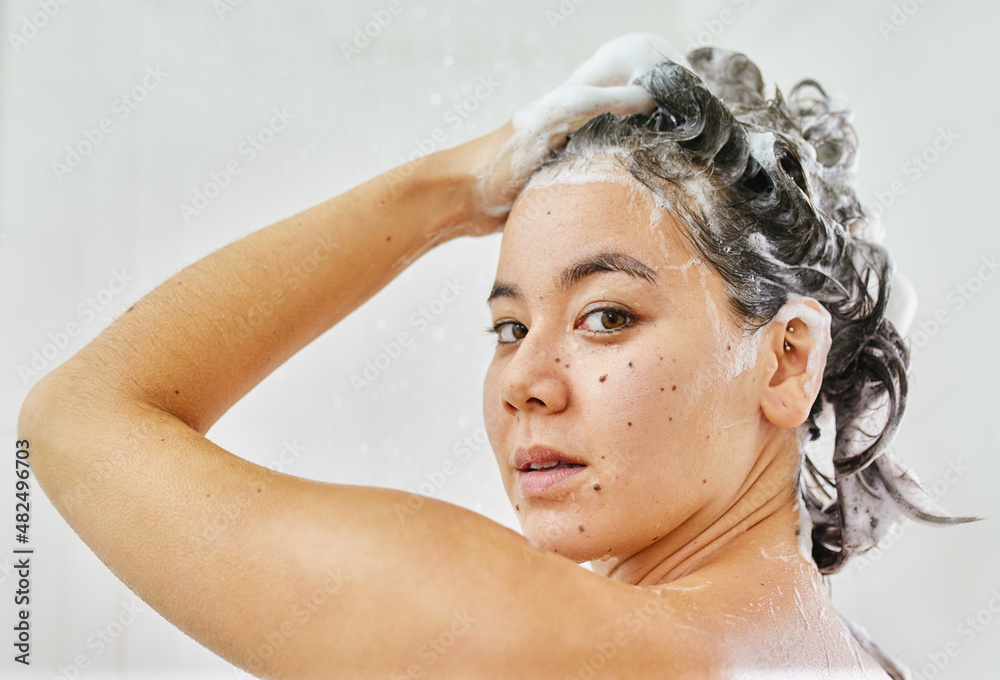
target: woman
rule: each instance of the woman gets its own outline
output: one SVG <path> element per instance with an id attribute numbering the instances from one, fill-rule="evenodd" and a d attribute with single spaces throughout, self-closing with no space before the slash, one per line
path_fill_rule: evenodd
<path id="1" fill-rule="evenodd" d="M 700 49 L 683 69 L 660 38 L 637 34 L 610 41 L 554 92 L 521 109 L 511 122 L 491 134 L 382 175 L 305 212 L 258 231 L 198 261 L 159 286 L 32 390 L 22 409 L 19 430 L 41 485 L 68 522 L 124 582 L 166 618 L 219 655 L 260 677 L 421 678 L 709 678 L 751 673 L 797 677 L 882 677 L 894 664 L 837 616 L 821 580 L 888 530 L 899 513 L 946 522 L 886 452 L 904 405 L 906 350 L 886 317 L 890 266 L 881 249 L 863 239 L 867 225 L 851 189 L 854 143 L 844 114 L 829 111 L 821 89 L 807 83 L 788 101 L 765 102 L 758 69 L 740 55 Z M 394 490 L 311 482 L 256 466 L 214 445 L 204 435 L 226 410 L 285 360 L 356 308 L 437 243 L 504 230 L 491 307 L 498 344 L 483 389 L 487 431 L 524 537 L 461 507 Z M 804 453 L 817 444 L 833 459 L 829 477 Z M 240 508 L 221 531 L 212 526 L 222 506 Z"/>

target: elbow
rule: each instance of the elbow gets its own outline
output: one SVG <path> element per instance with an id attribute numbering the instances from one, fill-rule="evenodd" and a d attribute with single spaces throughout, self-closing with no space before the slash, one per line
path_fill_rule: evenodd
<path id="1" fill-rule="evenodd" d="M 29 448 L 31 473 L 44 488 L 52 478 L 65 474 L 65 458 L 82 445 L 89 429 L 86 423 L 95 421 L 95 410 L 100 408 L 99 390 L 87 381 L 76 380 L 64 365 L 43 377 L 31 388 L 22 403 L 18 415 L 16 430 L 19 447 Z"/>
<path id="2" fill-rule="evenodd" d="M 51 378 L 52 374 L 49 374 L 33 385 L 21 405 L 18 416 L 16 430 L 18 440 L 30 440 L 41 434 L 41 430 L 44 424 L 52 414 L 50 408 L 53 386 Z"/>

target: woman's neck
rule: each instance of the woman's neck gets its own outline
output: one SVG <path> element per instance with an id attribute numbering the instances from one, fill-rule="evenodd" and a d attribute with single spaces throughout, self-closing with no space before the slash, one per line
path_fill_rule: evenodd
<path id="1" fill-rule="evenodd" d="M 793 437 L 775 440 L 762 451 L 745 487 L 720 514 L 717 510 L 708 516 L 696 514 L 653 544 L 624 559 L 614 558 L 590 562 L 593 571 L 619 581 L 636 585 L 660 585 L 669 583 L 712 564 L 721 563 L 728 564 L 760 559 L 762 549 L 767 557 L 800 555 L 800 523 L 797 481 L 799 458 Z"/>

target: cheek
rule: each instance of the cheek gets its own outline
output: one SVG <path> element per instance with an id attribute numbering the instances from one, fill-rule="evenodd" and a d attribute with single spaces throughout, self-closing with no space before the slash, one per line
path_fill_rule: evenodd
<path id="1" fill-rule="evenodd" d="M 652 338 L 648 344 L 635 344 L 589 366 L 583 393 L 588 403 L 585 429 L 596 453 L 606 457 L 602 462 L 607 472 L 626 479 L 635 490 L 669 489 L 672 495 L 711 476 L 721 441 L 719 422 L 726 419 L 726 383 L 720 381 L 710 363 L 699 359 L 703 353 L 699 347 Z"/>
<path id="2" fill-rule="evenodd" d="M 494 360 L 490 365 L 484 378 L 483 391 L 483 409 L 484 423 L 488 439 L 494 453 L 505 451 L 504 442 L 505 432 L 503 428 L 507 419 L 503 418 L 503 405 L 499 382 L 501 371 Z"/>
<path id="3" fill-rule="evenodd" d="M 673 436 L 684 376 L 677 357 L 652 342 L 646 344 L 635 344 L 606 356 L 600 356 L 580 379 L 585 383 L 578 386 L 581 396 L 587 400 L 588 434 L 598 439 L 603 450 L 626 453 L 629 460 L 639 460 L 656 455 Z"/>

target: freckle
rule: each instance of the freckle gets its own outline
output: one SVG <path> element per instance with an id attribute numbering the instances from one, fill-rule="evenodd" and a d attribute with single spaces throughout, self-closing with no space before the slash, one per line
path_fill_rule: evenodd
<path id="1" fill-rule="evenodd" d="M 663 358 L 661 355 L 659 358 L 660 362 L 661 360 L 662 362 Z"/>
<path id="2" fill-rule="evenodd" d="M 672 421 L 672 417 L 669 417 L 668 420 L 671 421 Z"/>
<path id="3" fill-rule="evenodd" d="M 583 525 L 579 525 L 578 528 L 579 532 L 581 532 L 581 533 L 585 531 L 585 529 Z"/>
<path id="4" fill-rule="evenodd" d="M 556 359 L 555 357 L 555 362 L 558 363 L 560 363 L 561 359 L 557 357 Z"/>
<path id="5" fill-rule="evenodd" d="M 600 491 L 602 487 L 601 486 L 598 482 L 593 485 L 593 489 L 596 491 Z"/>
<path id="6" fill-rule="evenodd" d="M 163 438 L 161 438 L 161 441 L 165 441 L 165 439 Z"/>
<path id="7" fill-rule="evenodd" d="M 179 394 L 179 390 L 176 390 L 175 388 L 175 394 Z"/>
<path id="8" fill-rule="evenodd" d="M 727 344 L 726 350 L 731 350 L 731 345 Z"/>
<path id="9" fill-rule="evenodd" d="M 707 478 L 704 478 L 703 481 L 703 483 L 707 483 Z"/>
<path id="10" fill-rule="evenodd" d="M 205 494 L 207 495 L 205 496 L 210 498 L 211 496 L 211 494 Z"/>
<path id="11" fill-rule="evenodd" d="M 258 487 L 256 491 L 259 493 L 261 492 L 261 489 L 259 488 Z"/>
<path id="12" fill-rule="evenodd" d="M 605 459 L 605 456 L 603 455 L 602 454 L 601 459 Z"/>
<path id="13" fill-rule="evenodd" d="M 568 369 L 570 366 L 569 364 L 565 364 L 564 367 Z"/>
<path id="14" fill-rule="evenodd" d="M 672 387 L 672 391 L 676 391 L 677 387 L 678 386 L 674 385 Z"/>
<path id="15" fill-rule="evenodd" d="M 706 434 L 706 440 L 709 440 L 710 438 L 710 434 Z"/>
<path id="16" fill-rule="evenodd" d="M 628 422 L 627 424 L 630 428 L 632 426 L 632 422 Z"/>
<path id="17" fill-rule="evenodd" d="M 549 210 L 548 212 L 547 210 L 547 215 L 550 215 L 551 214 L 551 210 Z"/>
<path id="18" fill-rule="evenodd" d="M 606 380 L 607 376 L 607 374 L 603 375 L 599 378 L 600 383 L 601 382 L 603 382 Z"/>
<path id="19" fill-rule="evenodd" d="M 660 387 L 660 391 L 664 391 L 665 388 L 664 387 Z"/>
<path id="20" fill-rule="evenodd" d="M 391 241 L 391 236 L 386 236 L 386 242 Z"/>
<path id="21" fill-rule="evenodd" d="M 674 363 L 676 363 L 676 358 L 673 358 L 672 361 Z"/>

